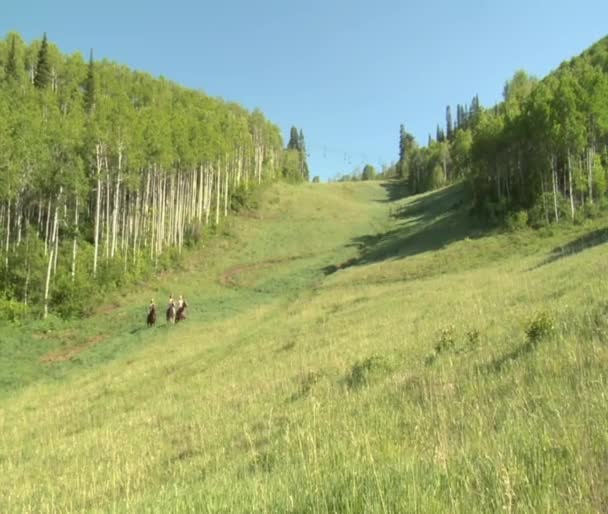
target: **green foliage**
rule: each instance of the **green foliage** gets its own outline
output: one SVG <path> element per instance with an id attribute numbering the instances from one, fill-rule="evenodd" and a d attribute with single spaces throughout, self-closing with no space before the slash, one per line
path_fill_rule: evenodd
<path id="1" fill-rule="evenodd" d="M 95 64 L 93 58 L 93 51 L 91 50 L 89 63 L 87 73 L 86 81 L 84 87 L 84 100 L 85 110 L 88 114 L 92 114 L 94 110 L 95 106 L 97 93 L 96 90 L 97 88 L 96 83 Z"/>
<path id="2" fill-rule="evenodd" d="M 34 78 L 34 86 L 39 89 L 44 89 L 49 86 L 51 79 L 51 66 L 49 60 L 49 53 L 46 33 L 45 33 L 39 50 Z"/>
<path id="3" fill-rule="evenodd" d="M 372 165 L 368 164 L 366 164 L 363 169 L 361 176 L 361 180 L 375 180 L 377 176 L 377 173 L 375 169 Z"/>
<path id="4" fill-rule="evenodd" d="M 234 212 L 238 213 L 244 210 L 254 210 L 259 208 L 259 194 L 257 189 L 245 186 L 243 183 L 233 191 L 231 199 L 231 208 Z"/>
<path id="5" fill-rule="evenodd" d="M 16 42 L 16 35 L 12 35 L 10 38 L 10 46 L 7 58 L 5 64 L 5 77 L 7 80 L 11 80 L 15 81 L 19 80 L 19 73 L 17 57 Z"/>
<path id="6" fill-rule="evenodd" d="M 155 270 L 180 261 L 173 256 L 160 255 L 174 247 L 193 247 L 201 240 L 205 224 L 222 224 L 230 206 L 236 211 L 252 203 L 246 191 L 255 185 L 277 178 L 286 160 L 285 174 L 293 182 L 308 178 L 303 132 L 296 133 L 297 159 L 284 155 L 280 130 L 258 111 L 249 112 L 242 107 L 127 68 L 107 60 L 95 63 L 92 51 L 87 65 L 80 54 L 63 55 L 45 37 L 28 45 L 12 32 L 0 46 L 5 80 L 0 81 L 0 209 L 2 245 L 0 259 L 10 265 L 0 268 L 0 294 L 31 305 L 31 314 L 38 314 L 45 306 L 69 316 L 81 303 L 87 312 L 86 283 L 94 283 L 99 291 L 113 291 Z M 33 85 L 25 76 L 35 69 Z M 77 277 L 72 283 L 72 263 Z"/>
<path id="7" fill-rule="evenodd" d="M 304 136 L 302 129 L 298 132 L 297 128 L 292 126 L 291 128 L 289 141 L 287 145 L 283 169 L 283 177 L 290 181 L 298 181 L 302 180 L 309 181 L 309 170 L 307 162 L 307 156 Z M 297 155 L 297 159 L 293 156 Z"/>
<path id="8" fill-rule="evenodd" d="M 93 281 L 89 280 L 82 274 L 77 275 L 74 280 L 66 274 L 58 276 L 53 288 L 52 303 L 55 312 L 64 319 L 81 319 L 91 314 L 94 307 L 101 299 L 97 286 Z"/>
<path id="9" fill-rule="evenodd" d="M 29 313 L 29 309 L 27 305 L 17 301 L 0 298 L 0 320 L 4 320 L 12 322 L 17 322 L 21 320 L 26 319 Z"/>
<path id="10" fill-rule="evenodd" d="M 287 149 L 283 155 L 283 162 L 281 170 L 282 177 L 289 182 L 301 182 L 303 179 L 303 169 L 304 163 L 302 159 L 302 155 L 300 151 L 292 149 Z"/>
<path id="11" fill-rule="evenodd" d="M 457 124 L 453 125 L 450 105 L 446 110 L 446 131 L 438 126 L 435 141 L 430 138 L 427 147 L 419 149 L 408 141 L 404 127 L 400 127 L 399 168 L 413 193 L 421 193 L 462 178 L 468 181 L 472 190 L 473 210 L 494 222 L 510 224 L 513 220 L 508 214 L 528 211 L 531 226 L 566 220 L 580 222 L 597 209 L 588 207 L 608 195 L 606 169 L 608 158 L 604 151 L 608 137 L 608 56 L 604 50 L 606 43 L 606 38 L 578 57 L 566 63 L 541 81 L 519 70 L 505 84 L 502 102 L 489 109 L 482 109 L 476 95 L 468 110 L 459 105 L 457 109 Z"/>
<path id="12" fill-rule="evenodd" d="M 509 214 L 507 217 L 506 225 L 509 230 L 514 231 L 522 230 L 528 227 L 528 220 L 529 222 L 528 212 L 524 210 L 522 210 Z"/>
<path id="13" fill-rule="evenodd" d="M 362 387 L 370 385 L 372 377 L 384 374 L 392 368 L 390 362 L 385 356 L 379 355 L 372 355 L 372 356 L 359 360 L 353 364 L 346 378 L 346 384 L 351 389 L 358 389 Z"/>
<path id="14" fill-rule="evenodd" d="M 533 344 L 537 343 L 550 336 L 555 332 L 555 320 L 549 313 L 542 311 L 535 314 L 527 323 L 525 329 L 526 336 L 529 342 Z"/>

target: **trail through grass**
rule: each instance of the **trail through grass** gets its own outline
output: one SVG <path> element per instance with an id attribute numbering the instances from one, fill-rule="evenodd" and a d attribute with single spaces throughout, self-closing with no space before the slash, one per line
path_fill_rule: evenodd
<path id="1" fill-rule="evenodd" d="M 606 384 L 608 357 L 608 301 L 605 220 L 540 232 L 491 233 L 469 219 L 459 186 L 404 200 L 395 184 L 351 183 L 299 186 L 275 185 L 265 193 L 262 209 L 232 223 L 224 235 L 184 261 L 182 272 L 161 277 L 113 302 L 92 319 L 77 323 L 42 322 L 26 328 L 4 327 L 0 363 L 0 491 L 0 512 L 603 512 L 608 510 L 608 403 Z M 184 295 L 191 306 L 187 322 L 177 326 L 143 329 L 146 305 L 152 295 L 161 306 L 170 293 Z"/>

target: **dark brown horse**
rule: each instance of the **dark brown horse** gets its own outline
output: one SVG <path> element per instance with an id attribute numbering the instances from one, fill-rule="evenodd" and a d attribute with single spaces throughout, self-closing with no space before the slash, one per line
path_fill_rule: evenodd
<path id="1" fill-rule="evenodd" d="M 167 307 L 166 315 L 166 319 L 167 323 L 175 323 L 176 317 L 176 311 L 175 306 L 173 302 L 170 302 L 168 309 Z"/>
<path id="2" fill-rule="evenodd" d="M 147 316 L 147 326 L 150 327 L 154 326 L 156 321 L 156 309 L 154 304 L 153 303 L 150 305 L 150 309 L 149 312 Z"/>
<path id="3" fill-rule="evenodd" d="M 186 316 L 185 311 L 187 307 L 187 304 L 184 300 L 182 304 L 177 310 L 176 313 L 175 321 L 177 322 L 182 321 L 186 319 Z"/>

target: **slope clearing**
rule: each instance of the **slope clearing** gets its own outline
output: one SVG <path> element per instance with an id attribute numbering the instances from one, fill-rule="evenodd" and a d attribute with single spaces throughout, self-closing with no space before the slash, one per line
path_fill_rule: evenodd
<path id="1" fill-rule="evenodd" d="M 261 209 L 234 222 L 225 235 L 183 263 L 183 271 L 162 277 L 105 307 L 92 319 L 76 324 L 44 324 L 3 330 L 0 411 L 0 512 L 605 512 L 608 508 L 608 402 L 606 383 L 608 360 L 608 299 L 605 220 L 553 230 L 499 234 L 485 232 L 468 217 L 459 186 L 403 200 L 395 183 L 347 183 L 297 186 L 277 185 L 265 192 Z M 187 322 L 173 327 L 141 328 L 150 295 L 161 305 L 169 293 L 185 295 L 191 306 Z"/>

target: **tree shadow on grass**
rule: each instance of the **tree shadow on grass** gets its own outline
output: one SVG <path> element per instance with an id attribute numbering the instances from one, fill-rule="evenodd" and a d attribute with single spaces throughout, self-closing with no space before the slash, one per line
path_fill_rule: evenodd
<path id="1" fill-rule="evenodd" d="M 539 264 L 532 268 L 533 270 L 557 261 L 563 258 L 575 255 L 583 251 L 608 242 L 608 227 L 594 230 L 575 239 L 564 245 L 558 246 L 553 249 L 548 257 Z"/>
<path id="2" fill-rule="evenodd" d="M 540 340 L 528 340 L 511 351 L 501 356 L 494 359 L 490 362 L 480 367 L 479 369 L 486 372 L 497 373 L 501 372 L 506 367 L 525 356 L 534 352 L 537 348 L 539 344 Z"/>
<path id="3" fill-rule="evenodd" d="M 462 185 L 456 185 L 421 197 L 405 206 L 393 215 L 397 220 L 402 220 L 398 227 L 383 233 L 365 235 L 352 239 L 348 246 L 358 248 L 359 256 L 339 264 L 326 267 L 322 270 L 327 275 L 351 266 L 369 264 L 386 260 L 403 258 L 430 251 L 438 250 L 445 247 L 451 243 L 466 238 L 472 239 L 482 237 L 487 231 L 487 227 L 470 216 L 466 204 Z"/>
<path id="4" fill-rule="evenodd" d="M 378 201 L 382 203 L 390 203 L 404 198 L 409 195 L 409 189 L 405 180 L 394 179 L 381 182 L 381 186 L 386 190 L 387 194 L 387 198 Z"/>

